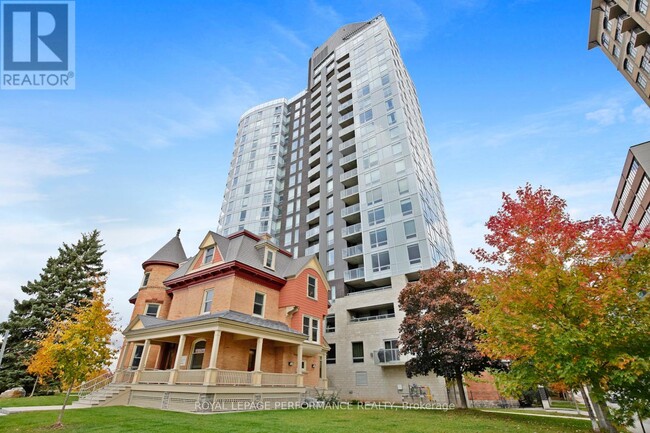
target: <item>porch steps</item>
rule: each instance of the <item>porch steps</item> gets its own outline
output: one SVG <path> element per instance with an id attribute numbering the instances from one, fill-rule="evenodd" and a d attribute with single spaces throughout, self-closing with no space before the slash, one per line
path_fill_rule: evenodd
<path id="1" fill-rule="evenodd" d="M 84 408 L 95 407 L 104 405 L 113 398 L 130 388 L 130 385 L 126 384 L 118 384 L 110 383 L 104 387 L 93 392 L 85 396 L 72 404 L 73 407 Z"/>

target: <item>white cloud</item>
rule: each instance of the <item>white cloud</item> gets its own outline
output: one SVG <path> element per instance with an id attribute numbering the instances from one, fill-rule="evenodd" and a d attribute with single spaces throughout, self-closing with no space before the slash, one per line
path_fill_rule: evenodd
<path id="1" fill-rule="evenodd" d="M 612 125 L 616 123 L 621 123 L 625 122 L 625 118 L 624 111 L 623 107 L 617 102 L 611 102 L 609 106 L 589 112 L 585 113 L 585 118 L 590 121 L 592 121 L 602 126 L 607 126 Z"/>
<path id="2" fill-rule="evenodd" d="M 632 118 L 636 123 L 648 126 L 650 123 L 650 108 L 646 104 L 642 104 L 632 109 Z"/>

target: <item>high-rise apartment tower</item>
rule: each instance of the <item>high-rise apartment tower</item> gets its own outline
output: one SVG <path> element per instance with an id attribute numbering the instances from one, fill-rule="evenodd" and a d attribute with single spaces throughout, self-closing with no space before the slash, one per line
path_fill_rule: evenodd
<path id="1" fill-rule="evenodd" d="M 650 25 L 649 0 L 592 0 L 589 33 L 589 49 L 599 46 L 638 94 L 650 107 Z"/>
<path id="2" fill-rule="evenodd" d="M 331 286 L 331 308 L 324 322 L 326 340 L 331 347 L 327 360 L 330 385 L 339 389 L 343 398 L 400 401 L 405 394 L 407 399 L 447 401 L 444 380 L 435 376 L 407 379 L 404 370 L 405 357 L 398 352 L 398 327 L 403 316 L 397 305 L 398 294 L 408 281 L 417 280 L 419 270 L 433 267 L 440 261 L 452 261 L 454 255 L 429 145 L 415 89 L 401 58 L 399 49 L 384 18 L 380 16 L 366 22 L 350 24 L 338 29 L 326 42 L 315 50 L 309 62 L 307 89 L 289 100 L 278 99 L 253 107 L 241 116 L 219 222 L 219 232 L 226 235 L 245 229 L 257 233 L 269 233 L 293 255 L 318 255 Z"/>

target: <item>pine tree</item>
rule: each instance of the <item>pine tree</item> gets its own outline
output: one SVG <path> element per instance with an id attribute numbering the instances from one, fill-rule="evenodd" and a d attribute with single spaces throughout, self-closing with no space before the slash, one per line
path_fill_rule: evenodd
<path id="1" fill-rule="evenodd" d="M 20 289 L 29 297 L 21 301 L 14 300 L 14 308 L 10 313 L 7 321 L 0 324 L 0 331 L 6 331 L 10 334 L 0 372 L 0 391 L 20 385 L 27 390 L 33 386 L 37 378 L 27 373 L 27 363 L 36 351 L 36 343 L 38 336 L 43 334 L 55 317 L 63 320 L 70 317 L 83 300 L 91 299 L 92 289 L 98 279 L 105 277 L 102 257 L 104 253 L 99 231 L 95 231 L 84 234 L 77 243 L 70 245 L 64 243 L 58 250 L 58 256 L 49 258 L 38 279 L 29 282 Z M 50 385 L 57 385 L 56 381 Z"/>

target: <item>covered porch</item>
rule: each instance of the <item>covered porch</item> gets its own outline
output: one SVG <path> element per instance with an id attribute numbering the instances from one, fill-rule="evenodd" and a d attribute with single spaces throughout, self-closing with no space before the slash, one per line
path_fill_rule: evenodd
<path id="1" fill-rule="evenodd" d="M 236 387 L 239 393 L 246 387 L 301 388 L 308 387 L 327 388 L 326 356 L 321 345 L 305 341 L 305 336 L 291 329 L 273 329 L 262 319 L 257 319 L 257 323 L 244 323 L 234 319 L 249 320 L 238 313 L 234 315 L 217 317 L 206 316 L 189 322 L 178 321 L 146 320 L 140 326 L 136 325 L 125 331 L 126 340 L 119 360 L 114 382 L 142 385 L 149 389 L 175 387 L 200 387 L 206 392 L 221 392 L 205 390 L 212 387 Z M 277 322 L 271 322 L 278 328 Z"/>

